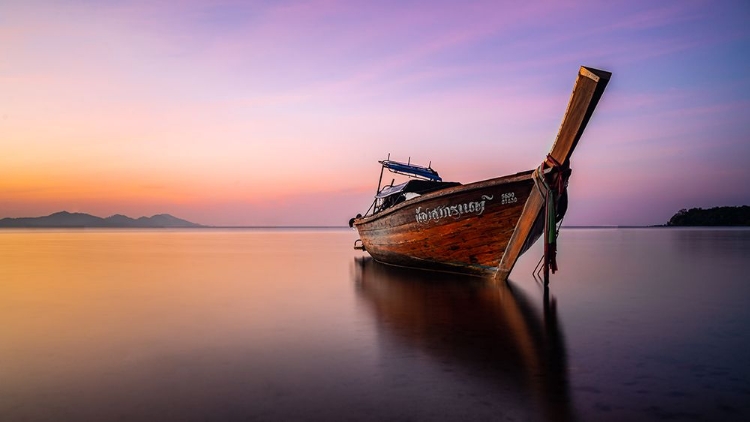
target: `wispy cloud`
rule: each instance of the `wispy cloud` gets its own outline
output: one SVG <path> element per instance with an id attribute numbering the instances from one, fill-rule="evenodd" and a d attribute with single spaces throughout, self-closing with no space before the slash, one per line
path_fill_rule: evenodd
<path id="1" fill-rule="evenodd" d="M 310 199 L 304 192 L 317 192 L 348 208 L 344 195 L 323 188 L 332 185 L 354 190 L 371 182 L 376 160 L 388 153 L 436 163 L 450 175 L 464 181 L 536 165 L 556 133 L 578 65 L 602 66 L 615 74 L 578 151 L 589 172 L 606 165 L 614 176 L 612 182 L 627 181 L 635 166 L 654 179 L 667 170 L 677 181 L 688 178 L 676 164 L 662 165 L 671 156 L 717 180 L 738 166 L 748 128 L 741 116 L 749 104 L 746 49 L 750 46 L 747 6 L 740 2 L 502 2 L 237 1 L 206 2 L 191 0 L 178 2 L 129 1 L 119 2 L 7 2 L 0 5 L 0 134 L 0 177 L 4 193 L 28 204 L 58 204 L 66 196 L 79 204 L 117 206 L 167 207 L 171 204 L 238 224 L 245 213 L 225 214 L 205 204 L 245 204 L 243 209 L 259 209 L 262 199 L 298 204 Z M 324 205 L 310 217 L 326 221 Z M 251 208 L 243 197 L 261 198 Z"/>

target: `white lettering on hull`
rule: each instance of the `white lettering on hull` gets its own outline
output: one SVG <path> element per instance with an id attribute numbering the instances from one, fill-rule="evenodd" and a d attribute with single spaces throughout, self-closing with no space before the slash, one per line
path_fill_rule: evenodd
<path id="1" fill-rule="evenodd" d="M 445 218 L 451 217 L 457 219 L 465 215 L 481 215 L 484 213 L 486 201 L 492 200 L 494 196 L 482 195 L 481 200 L 454 205 L 443 206 L 439 206 L 431 209 L 427 208 L 423 209 L 420 207 L 416 208 L 416 214 L 415 218 L 418 223 L 427 223 L 431 221 L 438 221 Z"/>

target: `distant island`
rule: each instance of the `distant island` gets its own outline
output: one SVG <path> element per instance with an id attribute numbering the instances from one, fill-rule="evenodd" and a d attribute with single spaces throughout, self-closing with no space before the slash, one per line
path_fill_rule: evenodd
<path id="1" fill-rule="evenodd" d="M 204 227 L 201 225 L 166 214 L 158 214 L 151 217 L 142 217 L 135 219 L 119 214 L 104 218 L 99 217 L 84 213 L 72 213 L 63 211 L 46 216 L 40 217 L 6 218 L 0 219 L 0 228 L 119 228 L 177 228 Z"/>
<path id="2" fill-rule="evenodd" d="M 750 226 L 750 206 L 728 207 L 716 207 L 708 209 L 697 208 L 683 209 L 676 213 L 668 222 L 666 226 Z"/>

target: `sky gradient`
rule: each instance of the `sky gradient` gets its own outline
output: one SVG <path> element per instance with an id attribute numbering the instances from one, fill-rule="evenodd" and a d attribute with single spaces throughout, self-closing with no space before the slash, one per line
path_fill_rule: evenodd
<path id="1" fill-rule="evenodd" d="M 747 1 L 499 2 L 218 1 L 10 1 L 0 3 L 0 217 L 39 216 L 62 210 L 108 216 L 119 212 L 133 217 L 166 213 L 207 225 L 345 225 L 350 217 L 367 210 L 377 183 L 380 158 L 429 163 L 447 180 L 469 182 L 535 168 L 553 143 L 580 64 L 614 72 L 610 83 L 572 159 L 571 200 L 566 225 L 660 225 L 681 208 L 750 204 L 750 5 Z"/>

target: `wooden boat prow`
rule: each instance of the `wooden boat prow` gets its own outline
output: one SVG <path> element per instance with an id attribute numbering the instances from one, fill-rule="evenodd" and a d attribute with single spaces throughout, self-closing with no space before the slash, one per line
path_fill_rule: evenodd
<path id="1" fill-rule="evenodd" d="M 466 184 L 444 182 L 432 168 L 386 160 L 382 161 L 381 178 L 374 203 L 364 216 L 359 215 L 350 221 L 350 225 L 358 230 L 361 240 L 360 248 L 365 250 L 377 261 L 392 265 L 479 275 L 494 275 L 495 280 L 506 280 L 517 260 L 543 233 L 557 233 L 556 224 L 564 213 L 567 202 L 566 188 L 570 172 L 570 158 L 608 83 L 612 73 L 581 66 L 556 139 L 547 157 L 538 169 Z M 381 188 L 383 172 L 386 168 L 395 173 L 404 174 L 419 180 Z M 554 242 L 550 239 L 550 250 L 545 244 L 545 281 L 550 267 L 554 270 Z"/>

